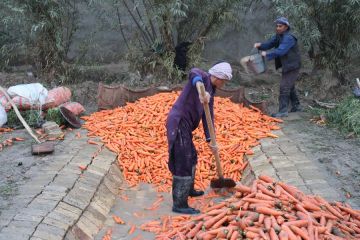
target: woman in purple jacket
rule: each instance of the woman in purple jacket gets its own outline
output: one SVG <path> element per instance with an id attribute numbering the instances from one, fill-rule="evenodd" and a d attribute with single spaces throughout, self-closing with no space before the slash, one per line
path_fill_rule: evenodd
<path id="1" fill-rule="evenodd" d="M 226 62 L 221 62 L 216 64 L 206 72 L 200 69 L 196 68 L 191 69 L 189 75 L 189 80 L 178 98 L 169 113 L 166 124 L 167 131 L 169 158 L 168 166 L 173 176 L 172 192 L 173 200 L 173 212 L 185 214 L 198 214 L 199 210 L 189 207 L 188 202 L 188 196 L 194 197 L 203 195 L 204 191 L 196 191 L 194 188 L 194 183 L 197 160 L 197 153 L 192 138 L 192 133 L 198 126 L 201 119 L 202 121 L 207 143 L 210 142 L 210 138 L 203 106 L 203 103 L 209 104 L 212 120 L 214 115 L 213 113 L 214 97 L 216 89 L 221 87 L 232 78 L 232 70 L 230 64 Z M 200 86 L 203 83 L 206 91 L 205 98 L 200 93 Z M 217 148 L 217 146 L 211 146 L 209 145 L 213 153 Z"/>

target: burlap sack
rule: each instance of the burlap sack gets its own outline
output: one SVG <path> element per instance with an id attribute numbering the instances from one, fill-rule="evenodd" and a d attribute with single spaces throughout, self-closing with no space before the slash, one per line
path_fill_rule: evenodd
<path id="1" fill-rule="evenodd" d="M 183 87 L 179 85 L 172 88 L 162 87 L 154 87 L 143 89 L 135 90 L 127 88 L 121 85 L 113 86 L 106 85 L 102 83 L 99 83 L 98 90 L 98 109 L 101 110 L 108 109 L 112 109 L 119 106 L 124 106 L 128 102 L 133 102 L 139 99 L 139 98 L 151 96 L 161 92 L 176 91 L 181 91 Z M 215 96 L 225 97 L 230 98 L 230 100 L 236 103 L 244 103 L 244 105 L 253 105 L 257 107 L 261 110 L 266 110 L 266 105 L 262 103 L 253 103 L 245 98 L 245 91 L 244 87 L 239 87 L 235 89 L 218 89 Z"/>

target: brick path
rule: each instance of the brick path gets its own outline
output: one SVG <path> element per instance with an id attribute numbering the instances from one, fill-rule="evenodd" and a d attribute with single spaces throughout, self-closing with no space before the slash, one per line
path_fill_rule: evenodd
<path id="1" fill-rule="evenodd" d="M 14 239 L 18 240 L 27 239 L 37 240 L 74 239 L 75 235 L 83 239 L 90 239 L 103 225 L 96 220 L 106 217 L 114 202 L 117 191 L 117 185 L 121 184 L 121 173 L 114 163 L 117 157 L 101 145 L 88 145 L 86 137 L 76 138 L 75 131 L 67 134 L 65 140 L 55 146 L 55 153 L 44 156 L 32 156 L 36 162 L 25 174 L 29 178 L 26 183 L 20 186 L 17 195 L 14 199 L 14 203 L 6 210 L 1 212 L 0 219 L 0 240 Z M 86 136 L 86 130 L 78 130 L 82 136 Z M 82 171 L 78 166 L 86 166 L 86 170 Z"/>
<path id="2" fill-rule="evenodd" d="M 162 194 L 165 200 L 157 211 L 144 211 L 144 207 L 149 207 L 157 199 L 158 195 L 150 186 L 144 184 L 132 189 L 128 189 L 122 180 L 122 175 L 116 164 L 116 156 L 102 146 L 87 144 L 87 137 L 76 138 L 75 131 L 66 135 L 65 140 L 55 146 L 55 154 L 39 157 L 35 157 L 38 164 L 34 165 L 25 174 L 29 179 L 20 188 L 13 204 L 6 211 L 2 211 L 0 217 L 0 240 L 18 239 L 45 240 L 70 239 L 93 239 L 100 240 L 109 228 L 113 228 L 113 239 L 132 239 L 137 236 L 141 235 L 143 239 L 152 239 L 154 235 L 137 229 L 133 235 L 127 235 L 131 224 L 140 225 L 145 222 L 171 214 L 171 195 L 167 193 Z M 245 170 L 242 182 L 248 184 L 260 174 L 266 174 L 297 187 L 308 194 L 319 194 L 330 201 L 344 199 L 339 194 L 337 190 L 330 186 L 325 176 L 318 168 L 292 140 L 286 136 L 282 130 L 273 131 L 280 138 L 274 139 L 269 138 L 261 140 L 261 145 L 254 148 L 254 155 L 249 158 L 249 165 Z M 123 225 L 115 224 L 112 218 L 113 213 L 121 217 L 129 224 Z M 142 212 L 144 216 L 140 218 L 134 216 L 134 212 Z M 128 201 L 123 200 L 119 197 L 124 194 L 129 197 Z M 86 130 L 78 130 L 82 136 L 86 136 Z M 79 165 L 87 166 L 86 170 L 80 170 Z"/>

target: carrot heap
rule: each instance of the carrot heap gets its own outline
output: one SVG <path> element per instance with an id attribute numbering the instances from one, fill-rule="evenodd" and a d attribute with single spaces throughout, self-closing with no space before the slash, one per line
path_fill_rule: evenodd
<path id="1" fill-rule="evenodd" d="M 338 202 L 330 203 L 319 196 L 306 195 L 294 187 L 281 182 L 276 182 L 271 178 L 267 176 L 261 176 L 249 187 L 240 184 L 236 186 L 234 195 L 217 204 L 204 210 L 200 215 L 191 217 L 188 221 L 167 221 L 167 227 L 163 228 L 164 220 L 151 222 L 148 224 L 142 224 L 141 229 L 153 232 L 157 234 L 156 239 L 196 239 L 200 240 L 211 239 L 234 239 L 296 240 L 301 239 L 308 240 L 331 239 L 337 240 L 344 239 L 360 239 L 360 211 L 352 209 L 349 205 Z"/>
<path id="2" fill-rule="evenodd" d="M 159 192 L 170 192 L 172 178 L 167 166 L 168 154 L 165 122 L 170 109 L 179 94 L 177 91 L 170 93 L 161 93 L 153 96 L 142 98 L 135 102 L 112 110 L 104 110 L 82 118 L 87 122 L 83 125 L 89 131 L 88 136 L 92 137 L 99 136 L 107 148 L 118 154 L 118 162 L 129 185 L 134 186 L 141 182 L 153 183 Z M 276 123 L 282 121 L 264 115 L 255 107 L 247 108 L 240 104 L 236 104 L 225 98 L 215 97 L 215 126 L 222 164 L 225 176 L 240 181 L 242 170 L 246 167 L 247 161 L 244 161 L 244 155 L 254 154 L 251 148 L 259 144 L 258 140 L 267 137 L 278 137 L 270 132 L 279 128 Z M 215 166 L 211 152 L 208 147 L 200 124 L 201 128 L 194 130 L 194 142 L 198 151 L 198 164 L 195 184 L 198 189 L 205 189 L 209 184 L 210 180 L 216 176 Z"/>

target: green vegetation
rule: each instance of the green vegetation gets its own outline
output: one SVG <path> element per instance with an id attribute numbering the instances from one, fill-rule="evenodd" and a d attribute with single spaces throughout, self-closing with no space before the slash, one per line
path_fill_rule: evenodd
<path id="1" fill-rule="evenodd" d="M 345 133 L 355 133 L 356 135 L 360 135 L 360 99 L 352 97 L 348 97 L 342 101 L 336 108 L 325 111 L 325 115 L 327 120 L 330 125 L 336 127 Z"/>
<path id="2" fill-rule="evenodd" d="M 59 108 L 51 108 L 53 109 L 49 109 L 46 114 L 46 120 L 48 121 L 52 121 L 56 123 L 60 126 L 66 123 L 66 120 L 65 120 L 60 112 Z"/>
<path id="3" fill-rule="evenodd" d="M 152 74 L 161 79 L 165 79 L 173 83 L 178 83 L 181 79 L 185 72 L 173 66 L 175 54 L 175 47 L 179 44 L 185 42 L 191 42 L 188 53 L 189 66 L 201 66 L 203 63 L 201 57 L 204 47 L 205 41 L 211 39 L 222 36 L 224 32 L 232 28 L 235 29 L 240 27 L 240 20 L 239 13 L 243 13 L 248 9 L 254 1 L 221 0 L 217 1 L 206 0 L 202 1 L 195 1 L 187 0 L 183 1 L 175 0 L 140 0 L 136 1 L 118 0 L 98 0 L 93 2 L 94 5 L 106 2 L 114 6 L 106 12 L 106 16 L 115 16 L 116 22 L 106 23 L 120 32 L 128 51 L 126 58 L 130 63 L 132 70 L 139 71 L 141 75 Z M 125 23 L 125 17 L 131 18 L 131 24 Z M 126 9 L 127 17 L 122 14 L 122 9 Z"/>
<path id="4" fill-rule="evenodd" d="M 345 134 L 352 133 L 356 134 L 358 137 L 360 134 L 360 99 L 352 97 L 347 97 L 338 104 L 335 108 L 331 109 L 325 109 L 315 108 L 310 111 L 311 115 L 319 116 L 321 115 L 325 117 L 326 123 L 331 127 L 337 128 L 341 132 Z"/>
<path id="5" fill-rule="evenodd" d="M 21 114 L 22 116 L 29 126 L 35 127 L 40 125 L 42 118 L 39 110 L 27 110 L 25 111 L 21 111 Z M 23 126 L 21 122 L 18 118 L 14 110 L 12 108 L 7 114 L 8 121 L 7 122 L 7 126 L 11 128 L 23 128 Z"/>
<path id="6" fill-rule="evenodd" d="M 104 63 L 101 53 L 101 46 L 96 44 L 96 31 L 104 29 L 118 33 L 119 40 L 126 50 L 126 55 L 118 49 L 114 49 L 112 62 L 127 60 L 130 64 L 130 70 L 141 76 L 142 81 L 146 76 L 152 75 L 152 80 L 178 83 L 184 76 L 184 72 L 174 67 L 175 47 L 182 42 L 191 42 L 188 54 L 188 67 L 197 66 L 208 69 L 210 63 L 205 62 L 202 55 L 207 41 L 221 37 L 232 30 L 243 30 L 242 21 L 251 14 L 263 14 L 256 11 L 259 6 L 265 7 L 263 1 L 255 0 L 242 1 L 234 0 L 221 0 L 217 1 L 203 0 L 84 0 L 77 1 L 70 0 L 2 0 L 0 4 L 0 70 L 9 70 L 11 66 L 30 65 L 37 74 L 50 81 L 55 80 L 61 83 L 71 83 L 84 80 L 90 75 L 78 65 L 80 64 L 95 68 Z M 307 0 L 273 0 L 267 7 L 265 13 L 288 16 L 299 39 L 311 58 L 314 69 L 330 69 L 339 80 L 339 84 L 346 85 L 349 81 L 346 74 L 355 67 L 360 58 L 360 24 L 360 1 L 356 0 L 333 1 Z M 78 55 L 69 57 L 70 48 L 80 27 L 81 14 L 84 8 L 94 16 L 94 28 L 83 34 L 88 36 L 77 42 Z M 99 57 L 84 58 L 88 50 L 95 50 Z M 114 76 L 105 76 L 105 80 L 100 76 L 101 81 L 119 79 Z"/>
<path id="7" fill-rule="evenodd" d="M 345 76 L 349 71 L 350 67 L 353 67 L 351 63 L 356 59 L 360 57 L 360 43 L 359 39 L 360 35 L 360 1 L 356 0 L 331 1 L 309 0 L 296 0 L 292 1 L 282 0 L 275 0 L 275 9 L 278 14 L 288 16 L 292 23 L 296 32 L 308 53 L 313 60 L 314 68 L 321 69 L 328 69 L 332 70 L 335 76 L 339 78 L 341 84 L 347 84 Z"/>
<path id="8" fill-rule="evenodd" d="M 1 58 L 0 66 L 3 70 L 10 64 L 15 64 L 22 61 L 24 63 L 33 65 L 41 73 L 45 73 L 51 77 L 55 77 L 57 73 L 63 73 L 65 70 L 66 55 L 69 49 L 73 35 L 77 28 L 77 20 L 78 14 L 76 2 L 71 0 L 61 0 L 57 1 L 47 0 L 42 1 L 36 0 L 4 0 L 0 2 L 0 14 L 1 18 L 0 33 L 0 60 Z"/>

